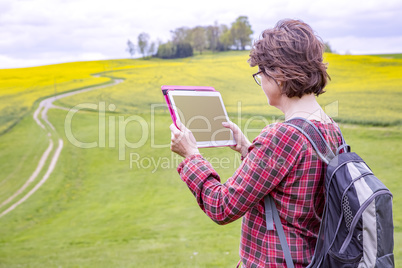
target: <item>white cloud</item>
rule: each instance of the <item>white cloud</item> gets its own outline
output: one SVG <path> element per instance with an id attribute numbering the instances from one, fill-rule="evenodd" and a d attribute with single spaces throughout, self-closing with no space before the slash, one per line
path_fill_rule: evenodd
<path id="1" fill-rule="evenodd" d="M 385 39 L 376 37 L 364 37 L 346 36 L 332 39 L 329 41 L 332 48 L 335 48 L 336 52 L 342 54 L 348 53 L 353 54 L 378 54 L 397 53 L 401 53 L 402 36 L 396 37 L 390 37 Z M 336 49 L 338 47 L 344 48 L 342 50 Z"/>
<path id="2" fill-rule="evenodd" d="M 139 32 L 148 32 L 153 40 L 160 39 L 164 41 L 170 38 L 170 30 L 184 26 L 211 25 L 215 22 L 228 25 L 241 15 L 248 16 L 256 39 L 265 28 L 271 27 L 281 18 L 299 18 L 310 24 L 325 41 L 329 41 L 336 51 L 349 51 L 353 53 L 371 53 L 371 51 L 394 52 L 402 52 L 401 39 L 402 33 L 400 29 L 402 25 L 402 2 L 398 0 L 361 0 L 357 1 L 337 0 L 325 1 L 319 0 L 305 1 L 299 0 L 238 2 L 226 0 L 205 0 L 199 3 L 178 0 L 164 1 L 146 1 L 120 0 L 108 1 L 82 0 L 40 0 L 26 1 L 2 0 L 0 4 L 1 15 L 0 20 L 0 68 L 27 66 L 78 60 L 123 58 L 130 56 L 125 50 L 127 38 L 136 43 Z"/>

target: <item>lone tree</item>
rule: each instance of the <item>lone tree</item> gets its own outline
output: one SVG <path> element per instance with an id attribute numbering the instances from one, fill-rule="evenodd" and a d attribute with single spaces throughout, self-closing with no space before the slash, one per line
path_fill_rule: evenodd
<path id="1" fill-rule="evenodd" d="M 133 57 L 133 56 L 135 53 L 135 47 L 134 43 L 133 43 L 129 40 L 128 39 L 127 44 L 128 48 L 125 50 L 129 52 L 131 57 Z"/>
<path id="2" fill-rule="evenodd" d="M 182 27 L 178 28 L 174 29 L 176 30 L 171 31 L 172 39 L 173 44 L 186 43 L 190 43 L 192 38 L 192 29 L 191 29 L 187 27 Z"/>
<path id="3" fill-rule="evenodd" d="M 151 42 L 149 46 L 148 47 L 148 54 L 149 56 L 153 56 L 155 54 L 156 46 L 155 42 Z"/>
<path id="4" fill-rule="evenodd" d="M 220 28 L 221 34 L 219 38 L 219 41 L 222 47 L 221 51 L 222 50 L 229 50 L 234 44 L 234 38 L 230 29 L 225 25 L 221 25 Z"/>
<path id="5" fill-rule="evenodd" d="M 198 50 L 201 55 L 203 51 L 206 47 L 206 42 L 207 42 L 205 29 L 199 25 L 192 30 L 192 36 L 193 46 L 195 50 Z"/>
<path id="6" fill-rule="evenodd" d="M 239 16 L 233 24 L 232 22 L 231 33 L 232 35 L 237 49 L 245 50 L 245 46 L 250 44 L 251 43 L 251 39 L 250 35 L 254 32 L 251 30 L 251 26 L 248 20 L 248 16 Z"/>
<path id="7" fill-rule="evenodd" d="M 216 21 L 215 24 L 212 26 L 207 26 L 206 29 L 206 33 L 208 45 L 208 48 L 212 51 L 217 51 L 219 48 L 219 42 L 220 30 L 218 25 Z"/>
<path id="8" fill-rule="evenodd" d="M 139 34 L 138 39 L 138 49 L 139 51 L 143 56 L 145 58 L 149 49 L 148 50 L 150 35 L 144 32 L 143 32 Z"/>

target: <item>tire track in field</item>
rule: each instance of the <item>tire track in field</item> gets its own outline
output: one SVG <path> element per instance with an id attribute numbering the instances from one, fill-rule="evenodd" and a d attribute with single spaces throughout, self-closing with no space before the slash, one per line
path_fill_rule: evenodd
<path id="1" fill-rule="evenodd" d="M 77 94 L 87 92 L 93 90 L 115 85 L 124 81 L 124 79 L 119 79 L 111 78 L 113 82 L 103 85 L 99 85 L 75 91 L 65 93 L 47 98 L 41 101 L 38 107 L 33 114 L 33 118 L 38 126 L 45 130 L 49 139 L 49 143 L 48 147 L 42 155 L 36 168 L 26 182 L 12 195 L 6 200 L 0 204 L 0 208 L 10 203 L 18 196 L 22 193 L 33 183 L 40 173 L 44 170 L 46 162 L 47 162 L 52 152 L 53 153 L 46 171 L 42 178 L 30 191 L 17 201 L 16 201 L 7 209 L 0 213 L 0 218 L 13 210 L 28 199 L 33 194 L 45 183 L 53 171 L 56 165 L 63 147 L 63 140 L 58 137 L 58 146 L 54 151 L 54 143 L 51 131 L 55 131 L 55 129 L 48 119 L 47 115 L 48 109 L 56 109 L 69 110 L 68 108 L 57 106 L 53 104 L 54 101 Z"/>

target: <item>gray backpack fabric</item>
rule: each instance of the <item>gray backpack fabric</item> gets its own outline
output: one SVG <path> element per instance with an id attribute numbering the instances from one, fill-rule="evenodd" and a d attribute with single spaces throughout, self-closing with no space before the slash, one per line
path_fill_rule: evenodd
<path id="1" fill-rule="evenodd" d="M 294 118 L 284 123 L 297 129 L 309 140 L 319 157 L 328 165 L 325 177 L 325 188 L 326 200 L 315 251 L 312 261 L 308 267 L 312 268 L 321 267 L 334 267 L 338 268 L 347 267 L 394 267 L 394 260 L 393 249 L 394 245 L 392 207 L 392 194 L 382 182 L 375 176 L 367 165 L 356 153 L 352 153 L 342 137 L 342 144 L 334 154 L 320 132 L 312 122 L 303 118 Z M 265 199 L 265 203 L 267 226 L 271 228 L 274 220 L 271 215 L 275 215 L 276 208 L 269 194 Z M 274 219 L 285 255 L 290 255 L 287 243 L 283 233 L 279 232 L 282 227 L 278 228 L 280 220 Z M 290 257 L 286 257 L 287 267 L 294 267 Z"/>

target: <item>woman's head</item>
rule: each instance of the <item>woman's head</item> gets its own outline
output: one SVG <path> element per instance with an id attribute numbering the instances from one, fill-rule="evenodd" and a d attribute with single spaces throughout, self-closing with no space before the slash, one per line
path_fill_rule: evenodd
<path id="1" fill-rule="evenodd" d="M 250 53 L 250 57 L 248 61 L 252 67 L 257 66 L 264 73 L 275 78 L 281 85 L 282 93 L 291 98 L 296 96 L 301 97 L 304 95 L 313 93 L 317 96 L 325 92 L 324 88 L 329 78 L 326 70 L 326 66 L 323 62 L 323 52 L 324 46 L 319 37 L 316 36 L 310 26 L 299 20 L 283 20 L 278 22 L 274 28 L 265 30 L 262 34 L 261 38 L 255 42 Z"/>

